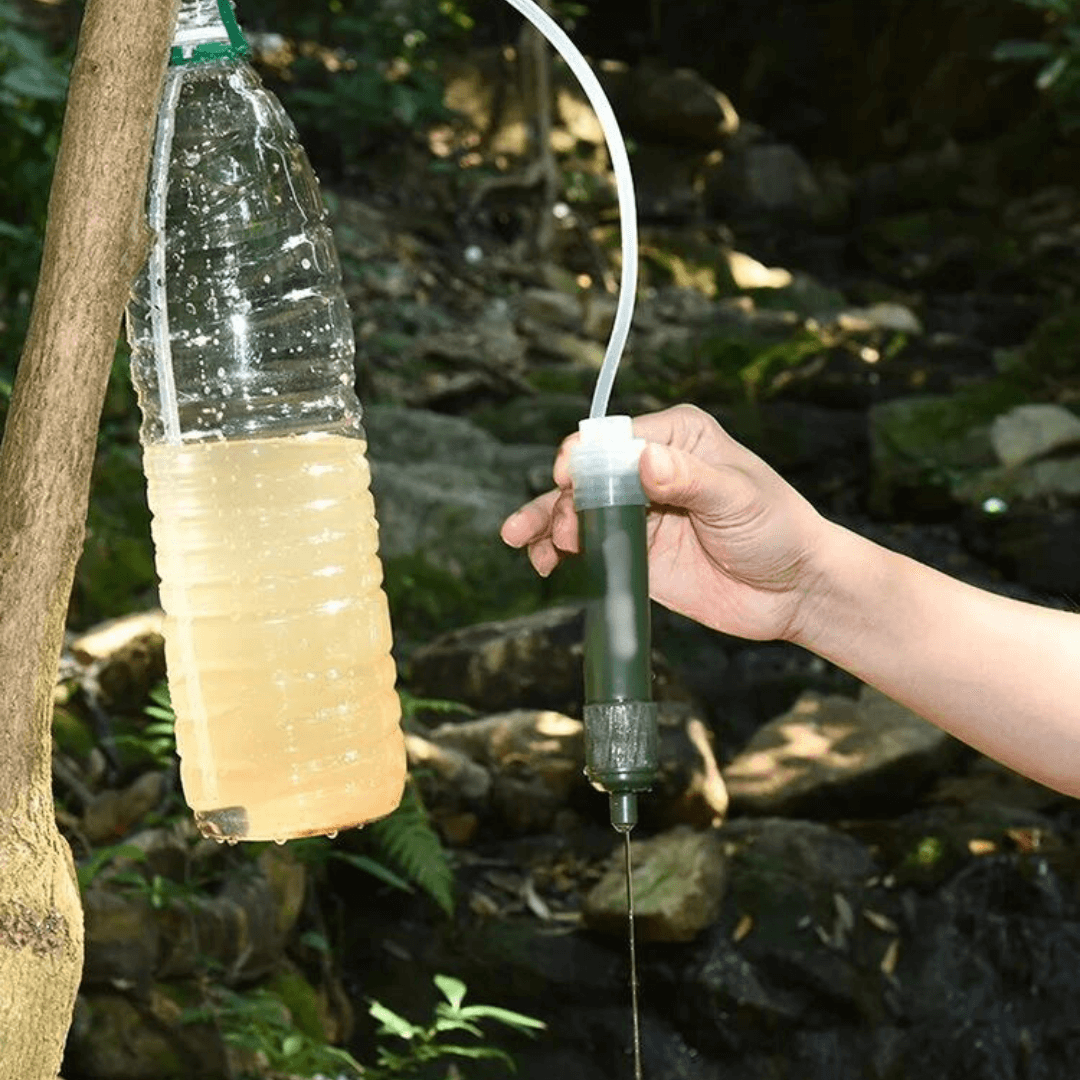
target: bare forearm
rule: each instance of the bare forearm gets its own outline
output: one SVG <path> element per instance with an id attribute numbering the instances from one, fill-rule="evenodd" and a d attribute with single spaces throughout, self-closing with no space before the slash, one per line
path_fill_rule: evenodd
<path id="1" fill-rule="evenodd" d="M 1055 789 L 1080 797 L 1080 615 L 1039 607 L 976 589 L 832 524 L 821 552 L 822 584 L 795 641 L 846 670 L 987 755 Z"/>

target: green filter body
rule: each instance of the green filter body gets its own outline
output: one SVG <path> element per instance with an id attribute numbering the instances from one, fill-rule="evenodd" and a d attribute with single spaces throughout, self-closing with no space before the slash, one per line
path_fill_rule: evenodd
<path id="1" fill-rule="evenodd" d="M 612 819 L 617 827 L 630 827 L 636 822 L 636 800 L 631 793 L 647 790 L 655 780 L 658 769 L 657 711 L 651 693 L 651 627 L 649 606 L 645 506 L 631 505 L 579 510 L 584 552 L 591 589 L 586 611 L 584 658 L 586 773 L 592 782 L 612 795 Z"/>

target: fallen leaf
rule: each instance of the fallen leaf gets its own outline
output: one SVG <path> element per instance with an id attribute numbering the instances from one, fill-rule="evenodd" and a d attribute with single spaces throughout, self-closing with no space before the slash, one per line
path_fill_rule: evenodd
<path id="1" fill-rule="evenodd" d="M 884 932 L 896 935 L 899 931 L 897 924 L 889 917 L 881 913 L 868 909 L 863 909 L 863 917 L 876 928 Z"/>
<path id="2" fill-rule="evenodd" d="M 898 964 L 900 940 L 897 938 L 891 941 L 884 954 L 880 964 L 880 970 L 887 975 L 892 976 Z"/>

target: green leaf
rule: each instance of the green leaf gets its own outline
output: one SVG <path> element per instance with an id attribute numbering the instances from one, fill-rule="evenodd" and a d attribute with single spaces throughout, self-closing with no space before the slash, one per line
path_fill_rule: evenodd
<path id="1" fill-rule="evenodd" d="M 408 782 L 401 803 L 391 815 L 368 825 L 367 833 L 381 854 L 397 865 L 405 877 L 435 900 L 449 916 L 453 911 L 453 873 L 439 837 L 430 823 L 427 813 L 413 783 Z"/>
<path id="2" fill-rule="evenodd" d="M 167 708 L 159 706 L 150 705 L 146 707 L 144 711 L 147 716 L 164 721 L 168 722 L 171 731 L 175 720 L 175 715 L 171 708 Z"/>
<path id="3" fill-rule="evenodd" d="M 4 74 L 2 81 L 6 89 L 18 95 L 35 100 L 63 101 L 66 91 L 66 85 L 49 70 L 24 65 L 10 70 Z"/>
<path id="4" fill-rule="evenodd" d="M 478 1026 L 467 1021 L 448 1014 L 444 1014 L 435 1021 L 434 1031 L 438 1033 L 452 1031 L 465 1031 L 481 1039 L 484 1033 Z"/>
<path id="5" fill-rule="evenodd" d="M 424 1030 L 413 1024 L 377 1001 L 372 1001 L 369 1006 L 369 1014 L 381 1024 L 380 1033 L 390 1034 L 406 1040 L 412 1040 Z"/>
<path id="6" fill-rule="evenodd" d="M 436 974 L 433 979 L 434 983 L 455 1011 L 460 1009 L 466 993 L 466 985 L 460 980 L 450 976 L 440 974 Z"/>
<path id="7" fill-rule="evenodd" d="M 1037 88 L 1044 91 L 1053 86 L 1069 67 L 1069 57 L 1063 54 L 1058 56 L 1040 71 L 1036 79 Z"/>
<path id="8" fill-rule="evenodd" d="M 493 1006 L 475 1005 L 462 1008 L 460 1015 L 467 1018 L 489 1018 L 521 1030 L 544 1030 L 547 1026 L 545 1022 L 513 1011 Z"/>
<path id="9" fill-rule="evenodd" d="M 329 955 L 332 951 L 330 943 L 324 935 L 314 930 L 307 930 L 299 938 L 300 943 L 305 945 L 325 955 Z"/>
<path id="10" fill-rule="evenodd" d="M 472 1047 L 456 1045 L 439 1044 L 438 1048 L 441 1054 L 447 1054 L 476 1060 L 483 1059 L 496 1059 L 504 1061 L 512 1071 L 516 1071 L 515 1063 L 507 1053 L 499 1049 L 488 1047 Z"/>
<path id="11" fill-rule="evenodd" d="M 281 1052 L 286 1058 L 294 1056 L 303 1049 L 305 1040 L 301 1034 L 297 1033 L 290 1034 L 282 1041 L 281 1048 Z"/>
<path id="12" fill-rule="evenodd" d="M 410 884 L 387 867 L 377 861 L 366 856 L 349 852 L 333 851 L 331 856 L 366 872 L 388 884 L 400 890 L 411 894 L 416 891 Z"/>
<path id="13" fill-rule="evenodd" d="M 1054 50 L 1050 44 L 1045 42 L 1014 40 L 1010 40 L 999 43 L 992 52 L 992 59 L 999 61 L 1018 61 L 1025 62 L 1046 59 L 1053 55 Z"/>

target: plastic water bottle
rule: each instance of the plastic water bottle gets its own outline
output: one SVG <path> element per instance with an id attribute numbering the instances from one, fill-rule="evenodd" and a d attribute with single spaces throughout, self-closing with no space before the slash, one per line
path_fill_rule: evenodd
<path id="1" fill-rule="evenodd" d="M 231 842 L 329 833 L 383 816 L 399 803 L 406 771 L 387 602 L 384 594 L 360 405 L 354 393 L 354 339 L 333 240 L 311 166 L 281 105 L 242 58 L 246 50 L 228 0 L 186 0 L 182 5 L 158 123 L 148 193 L 150 224 L 158 237 L 127 311 L 133 374 L 143 418 L 141 431 L 162 603 L 166 613 L 166 653 L 184 792 L 202 834 Z"/>

